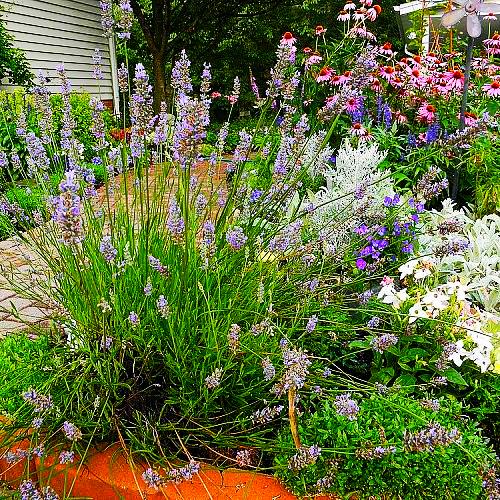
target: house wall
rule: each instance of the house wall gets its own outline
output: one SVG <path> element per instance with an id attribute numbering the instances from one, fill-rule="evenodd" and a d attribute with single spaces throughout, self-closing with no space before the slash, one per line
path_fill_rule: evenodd
<path id="1" fill-rule="evenodd" d="M 56 76 L 55 67 L 62 62 L 64 65 L 74 90 L 83 90 L 104 100 L 113 102 L 118 93 L 112 77 L 112 56 L 114 59 L 114 50 L 102 32 L 100 17 L 99 0 L 0 0 L 0 4 L 5 8 L 3 15 L 8 30 L 15 38 L 15 45 L 24 51 L 35 77 L 40 69 L 47 73 L 50 79 L 49 87 L 52 92 L 59 92 L 59 82 Z M 93 65 L 92 56 L 96 47 L 100 50 L 102 57 L 102 68 L 104 79 L 99 81 L 93 79 Z M 1 88 L 9 88 L 9 85 L 2 85 Z"/>

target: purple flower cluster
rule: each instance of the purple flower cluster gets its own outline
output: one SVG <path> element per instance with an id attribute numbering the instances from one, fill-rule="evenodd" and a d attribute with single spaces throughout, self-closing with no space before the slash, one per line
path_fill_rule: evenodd
<path id="1" fill-rule="evenodd" d="M 276 374 L 276 370 L 269 357 L 265 357 L 261 362 L 263 370 L 264 378 L 266 381 L 270 381 L 274 378 Z"/>
<path id="2" fill-rule="evenodd" d="M 243 468 L 244 467 L 249 467 L 253 465 L 255 458 L 256 453 L 254 449 L 245 449 L 243 450 L 238 450 L 236 453 L 236 462 L 238 466 L 239 467 Z"/>
<path id="3" fill-rule="evenodd" d="M 352 399 L 349 393 L 344 393 L 335 397 L 334 405 L 338 414 L 345 417 L 349 420 L 356 420 L 359 412 L 359 407 L 356 401 Z"/>
<path id="4" fill-rule="evenodd" d="M 157 489 L 164 483 L 164 479 L 156 472 L 151 468 L 148 468 L 143 472 L 141 476 L 144 481 L 148 487 L 154 488 Z"/>
<path id="5" fill-rule="evenodd" d="M 128 319 L 132 327 L 136 327 L 139 323 L 140 321 L 138 316 L 136 312 L 135 311 L 131 311 L 129 314 Z"/>
<path id="6" fill-rule="evenodd" d="M 381 320 L 379 317 L 375 316 L 373 316 L 367 323 L 367 327 L 371 329 L 378 328 L 381 322 Z"/>
<path id="7" fill-rule="evenodd" d="M 83 230 L 81 200 L 78 194 L 79 185 L 76 179 L 76 172 L 72 170 L 66 172 L 65 179 L 61 182 L 59 188 L 62 194 L 52 199 L 53 209 L 52 219 L 58 224 L 61 230 L 63 243 L 67 245 L 72 245 L 80 243 L 83 238 Z"/>
<path id="8" fill-rule="evenodd" d="M 74 451 L 62 451 L 59 456 L 59 462 L 60 464 L 64 464 L 73 463 L 75 456 L 75 455 Z"/>
<path id="9" fill-rule="evenodd" d="M 406 450 L 415 452 L 434 451 L 436 447 L 445 447 L 461 441 L 461 435 L 457 428 L 455 428 L 449 431 L 438 423 L 430 423 L 423 430 L 413 433 L 405 432 L 404 439 L 404 446 Z"/>
<path id="10" fill-rule="evenodd" d="M 216 368 L 210 375 L 205 378 L 205 384 L 208 389 L 213 389 L 219 386 L 221 382 L 221 380 L 223 373 L 221 368 Z"/>
<path id="11" fill-rule="evenodd" d="M 37 413 L 42 413 L 52 408 L 53 404 L 51 396 L 47 396 L 39 394 L 34 390 L 30 388 L 30 390 L 22 394 L 23 399 L 34 407 L 34 411 Z"/>
<path id="12" fill-rule="evenodd" d="M 306 332 L 308 333 L 312 333 L 315 329 L 318 321 L 318 317 L 315 315 L 313 315 L 308 321 L 306 327 Z"/>
<path id="13" fill-rule="evenodd" d="M 393 454 L 397 452 L 397 448 L 394 446 L 389 446 L 385 447 L 381 446 L 377 446 L 375 447 L 363 448 L 356 450 L 356 456 L 360 458 L 365 460 L 369 460 L 380 459 L 388 455 Z"/>
<path id="14" fill-rule="evenodd" d="M 288 463 L 288 469 L 295 471 L 299 471 L 310 465 L 314 464 L 321 455 L 321 449 L 317 445 L 313 445 L 309 447 L 303 447 L 298 450 L 296 454 L 291 457 Z"/>
<path id="15" fill-rule="evenodd" d="M 311 363 L 307 354 L 307 353 L 300 349 L 289 349 L 285 343 L 282 353 L 283 361 L 285 368 L 285 372 L 279 382 L 275 384 L 272 390 L 276 395 L 280 396 L 291 389 L 300 389 L 304 386 L 306 378 L 309 373 L 309 367 Z"/>
<path id="16" fill-rule="evenodd" d="M 371 341 L 370 344 L 374 351 L 381 353 L 394 346 L 398 343 L 399 339 L 395 334 L 387 333 L 382 335 L 374 337 Z"/>
<path id="17" fill-rule="evenodd" d="M 130 31 L 132 27 L 133 21 L 133 11 L 129 0 L 120 0 L 119 5 L 119 19 L 117 25 L 120 30 L 117 34 L 119 39 L 128 40 L 130 39 Z"/>
<path id="18" fill-rule="evenodd" d="M 284 405 L 280 405 L 272 407 L 267 406 L 261 410 L 256 410 L 252 415 L 252 423 L 255 425 L 264 424 L 268 423 L 278 416 L 284 409 Z"/>
<path id="19" fill-rule="evenodd" d="M 439 172 L 437 168 L 431 167 L 422 177 L 417 183 L 416 187 L 416 191 L 424 200 L 428 201 L 439 196 L 442 191 L 448 188 L 448 180 L 445 178 L 441 180 L 438 180 L 439 176 Z"/>
<path id="20" fill-rule="evenodd" d="M 239 336 L 241 331 L 241 327 L 237 324 L 232 324 L 230 329 L 228 333 L 228 344 L 231 351 L 234 355 L 238 350 L 239 348 Z"/>
<path id="21" fill-rule="evenodd" d="M 468 241 L 463 239 L 454 239 L 443 243 L 436 247 L 434 252 L 436 256 L 441 258 L 447 256 L 455 255 L 463 253 L 470 245 Z"/>
<path id="22" fill-rule="evenodd" d="M 440 403 L 438 400 L 434 399 L 433 400 L 429 399 L 425 399 L 425 400 L 420 401 L 421 406 L 425 409 L 436 412 L 440 410 Z"/>
<path id="23" fill-rule="evenodd" d="M 172 86 L 178 95 L 185 94 L 190 94 L 193 89 L 189 70 L 191 63 L 187 57 L 185 50 L 182 50 L 179 59 L 175 63 L 171 75 L 171 82 Z"/>
<path id="24" fill-rule="evenodd" d="M 168 276 L 169 272 L 167 267 L 162 264 L 160 260 L 151 255 L 150 254 L 148 258 L 150 266 L 161 275 Z"/>
<path id="25" fill-rule="evenodd" d="M 94 53 L 92 57 L 94 66 L 93 73 L 93 78 L 97 80 L 103 80 L 102 65 L 101 67 L 102 61 L 102 57 L 99 49 L 95 47 L 94 52 Z"/>
<path id="26" fill-rule="evenodd" d="M 100 0 L 101 20 L 101 25 L 104 32 L 104 35 L 110 38 L 113 36 L 113 31 L 114 23 L 112 11 L 112 5 L 111 0 Z"/>
<path id="27" fill-rule="evenodd" d="M 191 480 L 194 475 L 198 474 L 201 468 L 201 464 L 196 461 L 191 459 L 188 464 L 180 468 L 175 469 L 171 469 L 167 474 L 168 480 L 175 482 L 177 485 L 183 481 Z"/>
<path id="28" fill-rule="evenodd" d="M 300 218 L 285 227 L 269 241 L 268 249 L 273 252 L 284 253 L 288 252 L 301 243 L 301 230 L 303 222 Z"/>
<path id="29" fill-rule="evenodd" d="M 79 428 L 72 423 L 67 421 L 65 421 L 62 426 L 62 430 L 67 439 L 71 441 L 77 441 L 82 438 L 82 433 Z"/>
<path id="30" fill-rule="evenodd" d="M 243 229 L 239 226 L 235 226 L 228 230 L 226 234 L 226 240 L 233 250 L 237 251 L 241 249 L 245 244 L 247 242 L 248 238 L 244 233 Z"/>
<path id="31" fill-rule="evenodd" d="M 173 238 L 178 241 L 183 237 L 185 228 L 185 222 L 181 214 L 181 210 L 175 200 L 170 201 L 168 216 L 166 224 L 169 231 Z"/>
<path id="32" fill-rule="evenodd" d="M 111 236 L 105 236 L 101 241 L 99 249 L 104 258 L 106 262 L 112 262 L 116 257 L 119 251 L 113 246 Z"/>
<path id="33" fill-rule="evenodd" d="M 443 345 L 443 350 L 436 362 L 436 369 L 439 371 L 443 371 L 448 367 L 451 356 L 457 352 L 458 348 L 456 343 L 450 342 Z"/>

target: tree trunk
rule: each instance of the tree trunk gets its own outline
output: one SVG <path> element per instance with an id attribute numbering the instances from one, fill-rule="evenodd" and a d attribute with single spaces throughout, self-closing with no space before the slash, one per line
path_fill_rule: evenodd
<path id="1" fill-rule="evenodd" d="M 160 105 L 162 101 L 166 101 L 167 99 L 166 87 L 167 87 L 166 81 L 165 62 L 165 55 L 160 52 L 153 52 L 153 104 L 155 113 L 159 113 L 160 109 Z"/>

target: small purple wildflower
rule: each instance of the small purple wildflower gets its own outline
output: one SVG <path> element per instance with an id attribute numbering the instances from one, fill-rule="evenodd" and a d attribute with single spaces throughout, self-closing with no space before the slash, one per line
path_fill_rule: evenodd
<path id="1" fill-rule="evenodd" d="M 267 357 L 262 360 L 262 365 L 264 377 L 265 380 L 268 381 L 272 380 L 274 378 L 276 374 L 276 370 L 269 357 Z"/>
<path id="2" fill-rule="evenodd" d="M 245 244 L 247 242 L 248 238 L 244 233 L 242 228 L 238 226 L 234 226 L 233 228 L 227 231 L 226 236 L 226 240 L 233 250 L 237 251 L 241 249 Z"/>
<path id="3" fill-rule="evenodd" d="M 295 471 L 299 471 L 310 465 L 314 464 L 317 460 L 321 453 L 321 449 L 317 445 L 313 445 L 309 447 L 303 447 L 298 450 L 296 454 L 291 457 L 288 463 L 288 469 Z"/>
<path id="4" fill-rule="evenodd" d="M 106 262 L 112 262 L 116 257 L 119 251 L 114 247 L 112 243 L 111 236 L 105 236 L 101 241 L 99 249 L 104 258 Z"/>
<path id="5" fill-rule="evenodd" d="M 315 315 L 313 315 L 308 321 L 306 327 L 306 332 L 308 333 L 312 333 L 315 329 L 318 321 L 318 317 Z"/>
<path id="6" fill-rule="evenodd" d="M 221 368 L 218 368 L 213 371 L 211 375 L 207 376 L 205 379 L 205 384 L 208 389 L 213 389 L 219 386 L 221 382 L 221 380 L 223 373 Z"/>
<path id="7" fill-rule="evenodd" d="M 367 327 L 373 329 L 373 328 L 377 328 L 380 324 L 381 320 L 379 317 L 375 316 L 373 316 L 367 323 Z"/>
<path id="8" fill-rule="evenodd" d="M 160 475 L 151 468 L 147 468 L 142 474 L 142 478 L 147 485 L 149 487 L 157 489 L 164 483 L 164 481 Z"/>
<path id="9" fill-rule="evenodd" d="M 376 352 L 381 353 L 394 346 L 398 343 L 399 339 L 395 334 L 387 333 L 382 335 L 374 337 L 370 343 L 371 346 Z"/>
<path id="10" fill-rule="evenodd" d="M 271 407 L 267 406 L 261 410 L 257 410 L 253 413 L 252 418 L 252 423 L 255 425 L 268 423 L 278 416 L 284 409 L 284 405 L 277 405 L 279 406 Z"/>
<path id="11" fill-rule="evenodd" d="M 59 456 L 59 462 L 60 464 L 64 464 L 73 463 L 75 456 L 75 455 L 74 451 L 62 451 Z"/>
<path id="12" fill-rule="evenodd" d="M 131 311 L 128 317 L 128 319 L 130 323 L 133 327 L 136 327 L 138 325 L 140 321 L 138 316 L 136 312 L 135 311 Z"/>
<path id="13" fill-rule="evenodd" d="M 438 423 L 430 423 L 425 428 L 418 432 L 414 433 L 405 432 L 404 439 L 404 446 L 407 451 L 419 452 L 428 451 L 434 451 L 436 447 L 440 446 L 445 447 L 451 445 L 449 444 L 460 442 L 461 438 L 461 435 L 457 428 L 455 428 L 449 431 Z"/>
<path id="14" fill-rule="evenodd" d="M 359 407 L 356 401 L 352 399 L 349 393 L 344 393 L 335 397 L 334 405 L 338 414 L 345 417 L 349 420 L 356 420 L 359 412 Z"/>
<path id="15" fill-rule="evenodd" d="M 79 428 L 74 425 L 73 423 L 66 421 L 63 424 L 62 430 L 67 439 L 71 441 L 77 441 L 82 438 L 82 434 Z"/>

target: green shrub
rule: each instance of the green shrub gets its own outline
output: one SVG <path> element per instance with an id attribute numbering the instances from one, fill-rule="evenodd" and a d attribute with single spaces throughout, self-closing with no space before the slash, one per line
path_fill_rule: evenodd
<path id="1" fill-rule="evenodd" d="M 359 403 L 359 413 L 355 421 L 338 414 L 333 400 L 325 400 L 313 414 L 304 413 L 299 426 L 303 446 L 318 445 L 322 450 L 317 462 L 298 471 L 289 469 L 289 461 L 296 451 L 291 449 L 292 442 L 288 432 L 281 435 L 281 446 L 290 450 L 277 456 L 278 474 L 295 493 L 303 495 L 324 491 L 333 492 L 350 499 L 356 493 L 356 498 L 369 499 L 403 498 L 407 500 L 439 499 L 469 500 L 482 498 L 482 479 L 480 474 L 494 459 L 494 454 L 483 441 L 475 423 L 462 416 L 462 405 L 452 401 L 440 400 L 440 411 L 427 410 L 417 401 L 402 392 L 381 396 L 373 395 L 360 400 L 356 395 L 352 396 Z M 405 433 L 418 433 L 430 423 L 440 424 L 448 431 L 457 428 L 462 439 L 447 446 L 436 446 L 433 451 L 411 451 L 405 447 Z M 395 452 L 391 451 L 378 458 L 372 456 L 377 447 L 395 447 Z M 317 482 L 323 479 L 328 488 L 318 488 Z"/>

